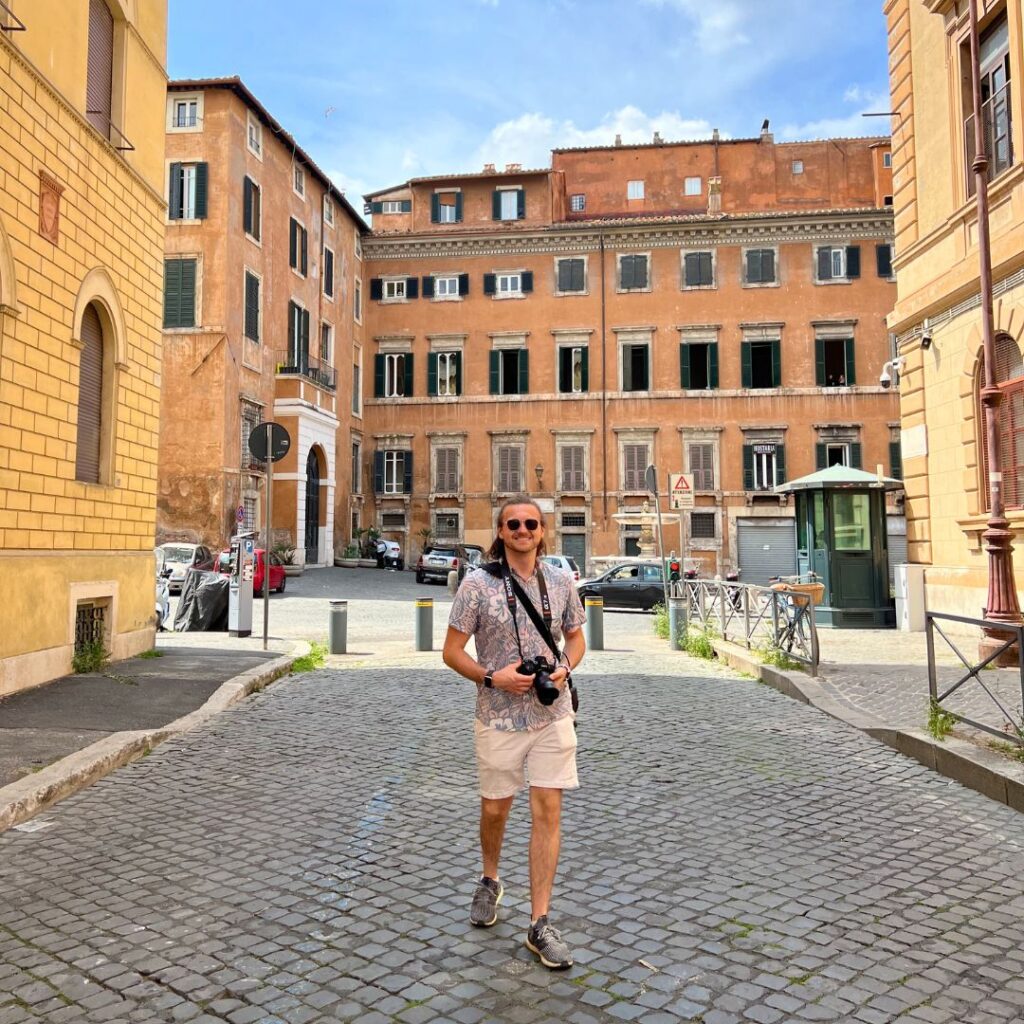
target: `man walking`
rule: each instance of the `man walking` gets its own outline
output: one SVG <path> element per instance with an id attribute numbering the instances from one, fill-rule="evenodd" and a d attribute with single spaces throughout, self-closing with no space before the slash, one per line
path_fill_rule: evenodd
<path id="1" fill-rule="evenodd" d="M 562 791 L 577 788 L 576 741 L 569 675 L 586 652 L 582 629 L 585 616 L 571 574 L 539 560 L 545 550 L 543 516 L 533 499 L 517 495 L 499 510 L 497 536 L 487 555 L 497 561 L 466 576 L 453 603 L 443 655 L 445 664 L 477 685 L 475 740 L 481 795 L 480 835 L 483 869 L 469 914 L 472 924 L 487 928 L 497 922 L 497 906 L 504 892 L 498 868 L 506 823 L 514 797 L 529 781 L 531 817 L 529 856 L 531 921 L 525 944 L 551 970 L 572 967 L 571 950 L 547 919 L 559 853 Z M 549 678 L 559 692 L 551 704 L 542 703 L 533 676 L 517 671 L 528 658 L 556 663 L 556 657 L 534 620 L 542 617 L 556 645 L 564 638 L 564 647 Z M 471 636 L 476 640 L 476 661 L 465 650 Z M 524 599 L 533 605 L 533 618 L 524 606 Z"/>

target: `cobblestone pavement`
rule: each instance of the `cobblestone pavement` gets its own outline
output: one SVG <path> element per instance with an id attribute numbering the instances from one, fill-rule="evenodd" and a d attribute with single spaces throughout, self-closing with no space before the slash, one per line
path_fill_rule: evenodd
<path id="1" fill-rule="evenodd" d="M 182 1021 L 281 1024 L 353 1020 L 368 1022 L 646 1022 L 836 1021 L 1005 1022 L 1024 1018 L 1024 818 L 897 755 L 824 715 L 751 681 L 651 649 L 595 656 L 582 681 L 581 790 L 567 799 L 564 850 L 552 917 L 574 947 L 577 965 L 565 974 L 548 973 L 522 945 L 528 917 L 525 804 L 514 807 L 502 872 L 508 894 L 498 926 L 482 932 L 468 926 L 468 909 L 478 865 L 469 685 L 436 668 L 329 669 L 282 682 L 47 812 L 43 830 L 0 835 L 0 1024 Z"/>

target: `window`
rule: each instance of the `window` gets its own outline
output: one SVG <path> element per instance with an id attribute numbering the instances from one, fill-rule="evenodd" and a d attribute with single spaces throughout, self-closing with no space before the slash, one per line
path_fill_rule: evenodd
<path id="1" fill-rule="evenodd" d="M 885 152 L 883 155 L 883 167 L 886 169 L 891 169 L 892 165 L 892 152 Z"/>
<path id="2" fill-rule="evenodd" d="M 686 177 L 684 183 L 684 196 L 698 196 L 702 195 L 702 178 L 698 176 Z"/>
<path id="3" fill-rule="evenodd" d="M 321 323 L 320 351 L 320 359 L 323 364 L 332 365 L 333 343 L 333 327 L 327 323 Z"/>
<path id="4" fill-rule="evenodd" d="M 988 177 L 991 181 L 1014 163 L 1012 147 L 1012 103 L 1010 82 L 1011 72 L 1007 17 L 1005 12 L 981 35 L 979 53 L 982 104 L 981 114 L 986 153 L 989 160 Z M 975 129 L 970 81 L 968 77 L 964 84 L 963 102 L 966 115 L 964 124 L 966 154 L 967 194 L 973 196 L 975 189 L 972 165 L 975 155 Z M 969 47 L 965 44 L 961 51 L 961 63 L 965 71 L 970 67 Z"/>
<path id="5" fill-rule="evenodd" d="M 711 288 L 715 287 L 714 274 L 714 263 L 713 252 L 685 252 L 683 258 L 683 288 Z"/>
<path id="6" fill-rule="evenodd" d="M 242 496 L 243 519 L 241 525 L 241 529 L 245 531 L 255 531 L 258 526 L 257 512 L 258 500 L 255 496 Z"/>
<path id="7" fill-rule="evenodd" d="M 511 274 L 501 274 L 497 275 L 497 292 L 499 295 L 508 294 L 522 294 L 522 281 L 521 274 L 517 273 Z"/>
<path id="8" fill-rule="evenodd" d="M 288 367 L 294 371 L 304 372 L 309 366 L 309 340 L 310 318 L 309 312 L 291 300 L 288 305 Z"/>
<path id="9" fill-rule="evenodd" d="M 443 493 L 457 493 L 459 488 L 459 449 L 455 447 L 437 447 L 435 451 L 435 491 Z"/>
<path id="10" fill-rule="evenodd" d="M 357 323 L 361 323 L 362 317 L 362 311 L 361 280 L 357 277 L 354 282 L 354 288 L 353 309 L 354 319 Z"/>
<path id="11" fill-rule="evenodd" d="M 260 300 L 261 282 L 259 277 L 246 269 L 244 276 L 244 336 L 257 344 L 260 340 L 261 306 Z"/>
<path id="12" fill-rule="evenodd" d="M 438 397 L 454 397 L 461 394 L 461 352 L 439 352 L 428 354 L 428 395 Z"/>
<path id="13" fill-rule="evenodd" d="M 693 485 L 695 491 L 711 491 L 715 490 L 714 469 L 714 444 L 709 442 L 694 442 L 687 445 L 687 462 L 689 469 L 689 473 L 693 475 L 694 481 Z"/>
<path id="14" fill-rule="evenodd" d="M 820 470 L 834 466 L 845 466 L 857 469 L 862 468 L 862 444 L 852 441 L 824 440 L 816 444 L 816 469 Z"/>
<path id="15" fill-rule="evenodd" d="M 849 338 L 817 337 L 815 342 L 816 356 L 816 385 L 820 387 L 842 387 L 855 385 L 855 369 L 854 340 Z"/>
<path id="16" fill-rule="evenodd" d="M 493 194 L 492 220 L 510 221 L 525 218 L 525 191 L 520 188 L 495 190 Z"/>
<path id="17" fill-rule="evenodd" d="M 289 266 L 304 277 L 308 272 L 308 254 L 307 250 L 308 240 L 307 230 L 294 218 L 290 218 L 289 251 Z"/>
<path id="18" fill-rule="evenodd" d="M 624 468 L 623 487 L 624 491 L 640 492 L 646 490 L 645 479 L 646 469 L 649 463 L 649 448 L 647 444 L 631 444 L 623 444 L 623 464 Z"/>
<path id="19" fill-rule="evenodd" d="M 580 257 L 562 258 L 556 260 L 557 286 L 557 291 L 561 293 L 584 292 L 586 287 L 586 260 Z"/>
<path id="20" fill-rule="evenodd" d="M 584 393 L 589 390 L 588 371 L 588 348 L 584 346 L 563 346 L 558 349 L 558 363 L 559 375 L 558 388 L 560 393 Z"/>
<path id="21" fill-rule="evenodd" d="M 171 163 L 169 172 L 168 217 L 172 220 L 185 220 L 204 219 L 207 214 L 208 166 L 204 163 Z"/>
<path id="22" fill-rule="evenodd" d="M 351 445 L 351 490 L 353 494 L 358 494 L 362 493 L 361 482 L 361 445 L 359 441 L 353 441 Z"/>
<path id="23" fill-rule="evenodd" d="M 257 157 L 262 158 L 262 126 L 256 117 L 250 112 L 247 117 L 247 147 Z"/>
<path id="24" fill-rule="evenodd" d="M 164 310 L 163 325 L 165 329 L 194 328 L 196 323 L 197 259 L 193 258 L 167 258 L 164 262 Z"/>
<path id="25" fill-rule="evenodd" d="M 634 391 L 645 391 L 649 389 L 649 345 L 645 343 L 626 343 L 621 346 L 622 374 L 622 390 L 627 392 Z"/>
<path id="26" fill-rule="evenodd" d="M 323 201 L 323 220 L 326 225 L 333 226 L 334 224 L 334 206 L 330 196 L 325 195 Z"/>
<path id="27" fill-rule="evenodd" d="M 354 416 L 361 416 L 362 409 L 361 394 L 361 355 L 357 352 L 354 359 L 353 366 L 351 411 Z"/>
<path id="28" fill-rule="evenodd" d="M 878 277 L 886 279 L 892 279 L 893 275 L 892 258 L 892 248 L 891 244 L 886 243 L 876 245 L 876 266 Z"/>
<path id="29" fill-rule="evenodd" d="M 497 464 L 498 472 L 497 489 L 499 493 L 513 493 L 520 492 L 523 488 L 523 447 L 516 445 L 500 445 L 497 449 Z"/>
<path id="30" fill-rule="evenodd" d="M 484 275 L 484 294 L 493 296 L 497 298 L 509 298 L 516 297 L 533 292 L 533 273 L 529 271 L 520 271 L 518 272 L 508 272 L 490 273 Z"/>
<path id="31" fill-rule="evenodd" d="M 458 276 L 446 276 L 434 278 L 434 294 L 436 298 L 441 298 L 458 297 L 459 293 L 459 285 Z"/>
<path id="32" fill-rule="evenodd" d="M 375 397 L 391 398 L 400 397 L 411 397 L 412 391 L 413 355 L 405 351 L 395 353 L 380 353 L 375 358 Z"/>
<path id="33" fill-rule="evenodd" d="M 460 522 L 460 516 L 458 512 L 444 511 L 436 511 L 433 516 L 434 534 L 438 539 L 446 539 L 452 541 L 456 541 L 461 537 Z"/>
<path id="34" fill-rule="evenodd" d="M 1001 393 L 1000 414 L 1001 428 L 1000 449 L 1004 504 L 1007 509 L 1024 508 L 1024 361 L 1015 340 L 1004 332 L 998 332 L 995 339 L 996 383 Z M 979 367 L 977 391 L 979 395 L 976 420 L 983 473 L 983 492 L 981 499 L 986 508 L 990 508 L 989 459 L 984 411 L 980 401 L 980 389 L 984 385 L 985 373 L 983 362 Z"/>
<path id="35" fill-rule="evenodd" d="M 243 180 L 243 225 L 245 233 L 259 242 L 261 235 L 261 191 L 260 186 L 247 176 Z"/>
<path id="36" fill-rule="evenodd" d="M 586 198 L 585 194 L 574 194 L 570 196 L 570 212 L 584 212 L 586 208 Z"/>
<path id="37" fill-rule="evenodd" d="M 619 259 L 620 281 L 619 286 L 620 290 L 646 290 L 649 286 L 648 263 L 648 255 L 621 255 Z"/>
<path id="38" fill-rule="evenodd" d="M 383 473 L 383 485 L 380 491 L 385 494 L 398 494 L 407 493 L 406 487 L 407 463 L 411 467 L 411 452 L 389 450 L 382 453 Z"/>
<path id="39" fill-rule="evenodd" d="M 559 450 L 560 490 L 579 492 L 585 490 L 585 465 L 586 447 L 582 445 L 562 445 Z"/>
<path id="40" fill-rule="evenodd" d="M 241 429 L 240 434 L 240 467 L 244 470 L 262 470 L 265 464 L 253 458 L 249 447 L 249 438 L 253 432 L 262 420 L 261 408 L 253 403 L 242 400 L 240 408 Z"/>
<path id="41" fill-rule="evenodd" d="M 436 193 L 432 196 L 431 217 L 432 223 L 448 224 L 461 222 L 463 218 L 463 202 L 461 192 L 450 191 Z"/>
<path id="42" fill-rule="evenodd" d="M 178 129 L 197 127 L 198 122 L 198 98 L 194 97 L 173 100 L 172 109 L 171 128 Z"/>
<path id="43" fill-rule="evenodd" d="M 112 13 L 104 0 L 89 0 L 88 48 L 87 55 L 86 118 L 105 138 L 110 139 L 113 81 L 114 29 Z"/>
<path id="44" fill-rule="evenodd" d="M 361 235 L 357 227 L 354 231 L 354 251 L 355 259 L 361 261 L 362 259 L 362 248 Z"/>
<path id="45" fill-rule="evenodd" d="M 834 280 L 852 280 L 860 277 L 860 246 L 848 246 L 846 247 L 823 247 L 817 249 L 817 273 L 819 282 Z"/>
<path id="46" fill-rule="evenodd" d="M 490 394 L 495 395 L 507 395 L 524 394 L 528 392 L 528 351 L 524 348 L 493 349 L 490 353 Z"/>
<path id="47" fill-rule="evenodd" d="M 640 200 L 644 199 L 645 189 L 643 180 L 631 180 L 627 182 L 627 200 Z"/>
<path id="48" fill-rule="evenodd" d="M 715 513 L 695 512 L 690 512 L 690 538 L 695 539 L 714 539 L 716 535 L 716 517 Z"/>
<path id="49" fill-rule="evenodd" d="M 384 281 L 383 296 L 384 300 L 404 300 L 407 296 L 407 279 L 399 279 L 395 280 Z"/>
<path id="50" fill-rule="evenodd" d="M 900 435 L 899 430 L 895 430 L 889 444 L 890 466 L 890 477 L 897 480 L 903 480 L 902 453 Z"/>
<path id="51" fill-rule="evenodd" d="M 741 375 L 742 387 L 752 389 L 781 387 L 781 360 L 780 353 L 781 343 L 779 339 L 746 340 L 741 343 Z"/>
<path id="52" fill-rule="evenodd" d="M 794 159 L 791 165 L 792 175 L 802 175 L 804 172 L 804 162 L 799 159 Z"/>
<path id="53" fill-rule="evenodd" d="M 561 515 L 561 524 L 562 528 L 586 528 L 586 513 L 566 512 Z"/>
<path id="54" fill-rule="evenodd" d="M 743 454 L 744 490 L 763 491 L 771 490 L 779 484 L 785 482 L 785 469 L 784 446 L 777 442 L 756 442 L 743 445 Z"/>
<path id="55" fill-rule="evenodd" d="M 324 294 L 328 299 L 333 300 L 335 292 L 334 281 L 334 255 L 333 251 L 325 246 L 323 256 L 323 290 Z"/>
<path id="56" fill-rule="evenodd" d="M 719 386 L 718 371 L 718 342 L 683 342 L 680 348 L 680 387 L 685 390 L 699 390 L 714 389 Z"/>
<path id="57" fill-rule="evenodd" d="M 399 200 L 393 200 L 389 201 L 384 201 L 380 203 L 381 208 L 379 212 L 386 214 L 397 214 L 407 212 L 411 212 L 411 200 L 407 201 Z M 410 205 L 406 210 L 406 203 Z"/>
<path id="58" fill-rule="evenodd" d="M 776 284 L 776 254 L 774 249 L 750 249 L 745 252 L 744 268 L 745 272 L 745 283 L 750 285 L 759 284 Z"/>
<path id="59" fill-rule="evenodd" d="M 295 193 L 301 197 L 305 198 L 305 173 L 303 167 L 297 163 L 293 163 L 293 189 Z"/>
<path id="60" fill-rule="evenodd" d="M 104 358 L 104 340 L 101 320 L 94 303 L 90 303 L 86 308 L 82 319 L 78 406 L 75 479 L 84 482 L 97 483 L 101 482 L 101 459 L 102 439 L 105 427 L 103 420 Z"/>
<path id="61" fill-rule="evenodd" d="M 436 300 L 456 300 L 468 294 L 469 288 L 469 274 L 440 274 L 438 275 L 427 275 L 422 278 L 423 297 Z"/>

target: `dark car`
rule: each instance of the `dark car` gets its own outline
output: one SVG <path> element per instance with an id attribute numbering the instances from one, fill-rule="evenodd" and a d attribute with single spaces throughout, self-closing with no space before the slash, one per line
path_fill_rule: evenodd
<path id="1" fill-rule="evenodd" d="M 664 603 L 663 575 L 661 566 L 656 563 L 630 563 L 615 566 L 595 578 L 581 582 L 577 587 L 581 599 L 591 596 L 603 597 L 606 607 L 651 610 L 655 605 Z"/>

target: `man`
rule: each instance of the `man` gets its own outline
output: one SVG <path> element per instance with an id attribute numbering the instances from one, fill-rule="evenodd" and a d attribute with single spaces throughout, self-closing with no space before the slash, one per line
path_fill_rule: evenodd
<path id="1" fill-rule="evenodd" d="M 465 577 L 453 602 L 443 656 L 448 666 L 477 685 L 475 735 L 481 797 L 480 837 L 483 867 L 469 917 L 475 926 L 488 927 L 497 921 L 497 906 L 504 892 L 498 869 L 506 822 L 516 793 L 523 789 L 529 776 L 531 817 L 529 856 L 531 921 L 525 944 L 551 970 L 572 967 L 571 950 L 547 919 L 560 847 L 560 817 L 563 790 L 577 788 L 575 719 L 568 683 L 570 671 L 578 665 L 586 649 L 582 629 L 585 615 L 570 573 L 539 560 L 545 550 L 543 516 L 533 499 L 517 495 L 499 509 L 497 536 L 488 553 L 502 568 L 497 576 L 483 567 Z M 506 590 L 506 576 L 517 583 L 541 616 L 546 602 L 553 639 L 565 646 L 551 679 L 560 692 L 551 705 L 541 704 L 534 686 L 534 677 L 516 671 L 526 658 L 541 657 L 552 663 L 556 658 L 520 601 Z M 476 661 L 465 650 L 471 635 L 476 640 Z"/>

